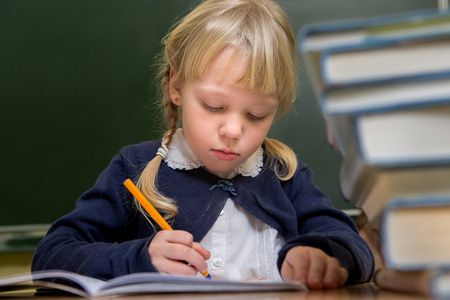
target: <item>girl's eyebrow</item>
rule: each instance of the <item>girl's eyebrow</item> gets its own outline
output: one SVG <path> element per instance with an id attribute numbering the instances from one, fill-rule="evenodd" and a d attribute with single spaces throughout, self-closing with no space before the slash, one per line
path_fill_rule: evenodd
<path id="1" fill-rule="evenodd" d="M 199 87 L 200 93 L 204 93 L 208 95 L 209 96 L 220 98 L 223 100 L 225 97 L 225 101 L 229 95 L 226 91 L 222 91 L 222 90 L 211 87 L 206 87 L 202 86 L 204 87 Z M 268 107 L 272 108 L 272 107 L 276 108 L 279 106 L 279 102 L 275 100 L 274 101 L 268 100 L 270 101 L 260 101 L 251 105 L 252 106 Z"/>
<path id="2" fill-rule="evenodd" d="M 200 85 L 195 88 L 197 92 L 201 93 L 208 94 L 208 96 L 222 97 L 227 96 L 227 92 L 217 88 L 215 86 L 211 85 Z"/>

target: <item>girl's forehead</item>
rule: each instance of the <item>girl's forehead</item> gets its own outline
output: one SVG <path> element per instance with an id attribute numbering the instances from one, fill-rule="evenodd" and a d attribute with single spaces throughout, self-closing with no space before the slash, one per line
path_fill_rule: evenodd
<path id="1" fill-rule="evenodd" d="M 250 106 L 254 109 L 272 110 L 277 108 L 280 104 L 278 96 L 274 94 L 265 94 L 255 90 L 250 89 L 241 82 L 247 73 L 249 62 L 249 56 L 238 52 L 233 49 L 227 48 L 220 52 L 211 63 L 206 73 L 201 77 L 187 82 L 193 84 L 192 86 L 201 98 L 213 99 L 223 101 L 239 102 L 242 105 L 246 105 Z"/>
<path id="2" fill-rule="evenodd" d="M 241 81 L 247 73 L 249 68 L 249 56 L 236 48 L 227 47 L 222 50 L 216 55 L 207 69 L 204 76 L 212 76 L 215 80 L 220 81 L 226 79 L 236 83 Z"/>

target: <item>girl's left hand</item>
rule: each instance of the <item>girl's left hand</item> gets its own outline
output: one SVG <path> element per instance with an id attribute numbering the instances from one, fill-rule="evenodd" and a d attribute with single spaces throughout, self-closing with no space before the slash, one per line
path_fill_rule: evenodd
<path id="1" fill-rule="evenodd" d="M 347 270 L 341 266 L 337 259 L 328 255 L 320 249 L 306 246 L 298 246 L 289 250 L 282 265 L 281 271 L 281 275 L 284 280 L 297 281 L 304 283 L 307 286 L 312 289 L 330 289 L 337 288 L 344 285 L 349 275 Z"/>

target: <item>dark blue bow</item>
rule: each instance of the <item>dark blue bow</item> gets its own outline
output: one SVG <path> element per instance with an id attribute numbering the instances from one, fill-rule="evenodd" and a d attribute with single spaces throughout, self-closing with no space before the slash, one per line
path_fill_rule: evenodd
<path id="1" fill-rule="evenodd" d="M 220 180 L 219 179 L 218 184 L 214 185 L 209 188 L 210 191 L 214 190 L 217 187 L 222 188 L 223 190 L 228 192 L 232 195 L 235 196 L 237 195 L 234 188 L 232 183 L 226 180 Z"/>

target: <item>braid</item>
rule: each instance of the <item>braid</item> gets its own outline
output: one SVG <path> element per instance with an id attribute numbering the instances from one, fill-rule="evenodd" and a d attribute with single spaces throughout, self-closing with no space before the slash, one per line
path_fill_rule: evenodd
<path id="1" fill-rule="evenodd" d="M 172 142 L 173 136 L 175 133 L 177 129 L 177 125 L 179 114 L 178 110 L 178 106 L 174 105 L 168 98 L 168 101 L 164 101 L 164 108 L 166 116 L 166 118 L 168 121 L 168 130 L 164 135 L 163 140 L 165 145 L 168 146 Z"/>
<path id="2" fill-rule="evenodd" d="M 159 193 L 156 184 L 156 179 L 160 165 L 163 159 L 160 155 L 156 155 L 148 164 L 144 169 L 137 183 L 137 186 L 155 208 L 165 213 L 163 217 L 167 220 L 172 220 L 176 217 L 178 210 L 173 199 L 171 199 Z M 162 97 L 163 99 L 162 104 L 168 124 L 168 130 L 163 137 L 163 144 L 167 147 L 169 146 L 177 129 L 177 124 L 179 115 L 177 106 L 172 103 L 168 90 L 170 77 L 170 66 L 167 65 L 162 73 L 162 80 L 161 84 L 163 93 Z M 139 209 L 151 224 L 153 223 L 145 211 L 136 200 L 136 204 Z"/>

